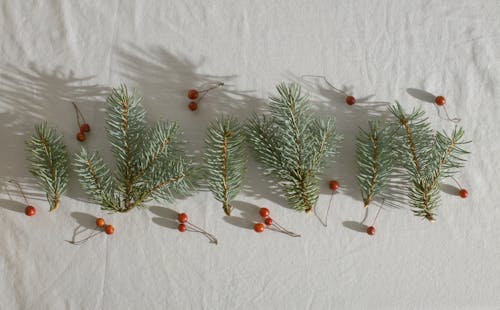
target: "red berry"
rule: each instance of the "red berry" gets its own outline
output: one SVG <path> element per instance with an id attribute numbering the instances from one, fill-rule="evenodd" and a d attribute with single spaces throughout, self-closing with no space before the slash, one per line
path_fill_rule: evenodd
<path id="1" fill-rule="evenodd" d="M 265 219 L 265 223 L 267 226 L 271 226 L 273 223 L 273 222 L 272 218 L 268 217 Z"/>
<path id="2" fill-rule="evenodd" d="M 96 221 L 96 225 L 99 227 L 104 227 L 105 223 L 105 220 L 102 218 L 97 218 Z"/>
<path id="3" fill-rule="evenodd" d="M 260 216 L 264 218 L 268 217 L 270 213 L 269 209 L 265 208 L 260 208 L 259 212 Z"/>
<path id="4" fill-rule="evenodd" d="M 90 131 L 90 127 L 89 124 L 85 123 L 81 125 L 80 128 L 80 132 L 88 132 Z"/>
<path id="5" fill-rule="evenodd" d="M 461 189 L 459 192 L 459 196 L 462 198 L 464 198 L 464 199 L 468 197 L 468 191 L 465 189 Z"/>
<path id="6" fill-rule="evenodd" d="M 354 96 L 347 96 L 345 99 L 346 104 L 350 105 L 354 105 L 356 102 L 356 100 Z"/>
<path id="7" fill-rule="evenodd" d="M 370 235 L 375 235 L 376 230 L 374 226 L 371 226 L 367 228 L 367 233 Z"/>
<path id="8" fill-rule="evenodd" d="M 192 101 L 191 101 L 188 106 L 191 111 L 193 111 L 197 110 L 198 106 L 198 104 L 196 102 Z"/>
<path id="9" fill-rule="evenodd" d="M 185 213 L 182 213 L 178 214 L 178 220 L 180 223 L 184 223 L 188 221 L 188 215 Z"/>
<path id="10" fill-rule="evenodd" d="M 446 101 L 445 97 L 441 96 L 437 96 L 435 99 L 435 103 L 440 106 L 444 105 L 446 102 Z"/>
<path id="11" fill-rule="evenodd" d="M 82 142 L 86 140 L 86 137 L 84 133 L 82 132 L 78 132 L 80 133 L 77 133 L 76 137 L 78 141 Z"/>
<path id="12" fill-rule="evenodd" d="M 264 224 L 260 223 L 256 223 L 255 225 L 254 223 L 254 230 L 259 233 L 263 232 L 265 228 Z"/>
<path id="13" fill-rule="evenodd" d="M 187 97 L 192 100 L 194 100 L 198 98 L 199 94 L 199 92 L 195 89 L 190 89 L 187 94 Z"/>
<path id="14" fill-rule="evenodd" d="M 186 225 L 182 223 L 178 225 L 178 230 L 181 232 L 185 232 L 187 229 Z"/>
<path id="15" fill-rule="evenodd" d="M 334 180 L 333 180 L 329 182 L 329 188 L 334 191 L 338 190 L 340 186 L 338 181 Z"/>
<path id="16" fill-rule="evenodd" d="M 34 206 L 28 205 L 25 209 L 25 214 L 28 216 L 34 216 L 36 213 L 36 208 Z"/>
<path id="17" fill-rule="evenodd" d="M 113 234 L 115 230 L 114 226 L 112 225 L 106 225 L 105 228 L 105 233 L 109 235 Z"/>

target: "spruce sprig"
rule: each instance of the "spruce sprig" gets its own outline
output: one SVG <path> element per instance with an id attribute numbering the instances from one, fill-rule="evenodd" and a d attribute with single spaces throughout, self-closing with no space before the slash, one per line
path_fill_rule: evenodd
<path id="1" fill-rule="evenodd" d="M 136 207 L 143 207 L 144 203 L 152 199 L 172 201 L 177 194 L 187 195 L 192 188 L 191 177 L 194 172 L 189 161 L 177 141 L 179 128 L 175 123 L 158 121 L 149 129 L 145 123 L 145 111 L 141 104 L 141 98 L 128 93 L 127 87 L 123 85 L 119 88 L 113 89 L 112 93 L 107 99 L 106 113 L 107 112 L 106 128 L 113 155 L 115 159 L 116 170 L 113 174 L 98 153 L 90 154 L 84 149 L 76 155 L 75 170 L 85 191 L 90 195 L 93 200 L 101 205 L 102 209 L 117 212 L 127 212 Z"/>
<path id="2" fill-rule="evenodd" d="M 356 150 L 358 170 L 357 180 L 360 186 L 364 206 L 368 207 L 375 197 L 384 190 L 388 182 L 393 169 L 394 161 L 392 140 L 393 136 L 393 131 L 389 125 L 382 125 L 377 121 L 369 121 L 369 131 L 361 129 L 356 141 Z"/>
<path id="3" fill-rule="evenodd" d="M 56 210 L 60 205 L 61 196 L 65 193 L 68 182 L 68 153 L 65 145 L 62 140 L 63 136 L 57 132 L 55 128 L 47 128 L 47 123 L 45 122 L 35 126 L 35 131 L 31 138 L 26 142 L 28 150 L 28 160 L 30 165 L 29 170 L 37 179 L 38 183 L 44 190 L 50 207 L 50 211 Z"/>
<path id="4" fill-rule="evenodd" d="M 334 119 L 330 117 L 327 121 L 322 121 L 314 117 L 309 108 L 309 97 L 301 95 L 301 89 L 299 85 L 282 83 L 276 87 L 280 97 L 271 97 L 269 107 L 270 117 L 254 115 L 249 121 L 247 127 L 248 139 L 258 159 L 265 166 L 266 174 L 274 174 L 281 183 L 286 198 L 293 209 L 310 212 L 316 204 L 319 194 L 318 178 L 322 170 L 335 155 L 338 143 L 341 139 L 335 128 Z"/>
<path id="5" fill-rule="evenodd" d="M 226 215 L 230 216 L 232 208 L 230 203 L 240 191 L 246 170 L 246 163 L 247 161 L 244 142 L 245 138 L 242 126 L 236 118 L 230 117 L 222 117 L 210 123 L 207 130 L 207 136 L 205 140 L 206 149 L 203 156 L 205 164 L 206 177 L 209 187 L 215 198 L 223 204 L 222 206 Z"/>
<path id="6" fill-rule="evenodd" d="M 462 147 L 469 142 L 463 140 L 464 132 L 462 128 L 455 128 L 450 137 L 445 133 L 433 132 L 428 121 L 421 110 L 414 110 L 407 115 L 398 102 L 395 106 L 391 106 L 389 110 L 396 118 L 394 125 L 399 131 L 395 140 L 398 158 L 410 177 L 411 184 L 408 194 L 415 216 L 424 217 L 431 221 L 435 220 L 436 210 L 440 202 L 440 195 L 439 184 L 445 177 L 450 177 L 463 167 L 465 161 L 464 156 L 469 153 Z"/>

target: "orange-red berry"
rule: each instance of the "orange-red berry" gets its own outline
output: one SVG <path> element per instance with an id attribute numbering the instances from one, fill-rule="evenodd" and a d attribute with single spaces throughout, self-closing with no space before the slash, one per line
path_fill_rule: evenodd
<path id="1" fill-rule="evenodd" d="M 374 226 L 371 226 L 367 228 L 367 233 L 370 235 L 375 235 L 376 231 L 376 230 Z"/>
<path id="2" fill-rule="evenodd" d="M 268 217 L 265 219 L 265 223 L 267 226 L 271 226 L 273 223 L 273 222 L 272 218 Z"/>
<path id="3" fill-rule="evenodd" d="M 334 180 L 333 180 L 329 182 L 329 188 L 334 191 L 338 190 L 340 186 L 338 181 Z"/>
<path id="4" fill-rule="evenodd" d="M 265 228 L 264 226 L 265 225 L 261 223 L 257 223 L 255 224 L 254 225 L 254 230 L 259 233 L 263 232 Z"/>
<path id="5" fill-rule="evenodd" d="M 269 209 L 267 208 L 260 208 L 259 211 L 260 216 L 264 218 L 268 217 L 270 213 Z"/>
<path id="6" fill-rule="evenodd" d="M 187 229 L 186 225 L 182 223 L 178 225 L 178 230 L 181 232 L 185 232 Z"/>
<path id="7" fill-rule="evenodd" d="M 81 125 L 80 128 L 80 132 L 88 132 L 90 131 L 90 127 L 89 124 L 85 123 Z"/>
<path id="8" fill-rule="evenodd" d="M 193 111 L 197 110 L 198 106 L 198 104 L 196 102 L 192 101 L 191 101 L 188 106 L 191 111 Z"/>
<path id="9" fill-rule="evenodd" d="M 435 99 L 435 103 L 440 106 L 444 105 L 446 102 L 446 100 L 444 96 L 437 96 Z"/>
<path id="10" fill-rule="evenodd" d="M 99 227 L 104 227 L 105 223 L 105 220 L 102 218 L 97 218 L 96 221 L 96 225 Z"/>
<path id="11" fill-rule="evenodd" d="M 459 192 L 459 196 L 462 198 L 464 198 L 464 199 L 468 197 L 468 191 L 465 189 L 461 189 Z"/>
<path id="12" fill-rule="evenodd" d="M 180 223 L 184 223 L 188 221 L 188 215 L 185 213 L 179 213 L 178 216 L 178 220 Z"/>
<path id="13" fill-rule="evenodd" d="M 25 209 L 25 214 L 28 216 L 34 216 L 36 213 L 36 208 L 34 206 L 28 205 Z"/>
<path id="14" fill-rule="evenodd" d="M 195 89 L 190 89 L 187 94 L 188 98 L 192 100 L 194 100 L 198 98 L 199 94 L 199 92 Z"/>
<path id="15" fill-rule="evenodd" d="M 78 132 L 76 136 L 77 140 L 81 142 L 85 141 L 86 139 L 86 137 L 84 133 L 82 132 Z"/>
<path id="16" fill-rule="evenodd" d="M 346 96 L 345 100 L 346 104 L 350 105 L 354 105 L 356 102 L 356 100 L 354 96 Z"/>
<path id="17" fill-rule="evenodd" d="M 105 228 L 105 233 L 109 235 L 113 234 L 115 230 L 114 226 L 112 225 L 106 225 Z"/>

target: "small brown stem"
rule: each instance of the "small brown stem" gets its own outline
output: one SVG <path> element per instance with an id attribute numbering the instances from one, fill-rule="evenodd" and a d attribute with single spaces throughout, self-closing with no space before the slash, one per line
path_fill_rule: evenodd
<path id="1" fill-rule="evenodd" d="M 81 117 L 82 122 L 85 123 L 86 123 L 86 121 L 83 114 L 80 110 L 76 104 L 77 103 L 72 102 L 73 105 L 75 109 L 76 113 L 78 127 L 82 126 L 81 125 L 80 120 Z"/>
<path id="2" fill-rule="evenodd" d="M 198 232 L 204 235 L 205 236 L 209 239 L 211 243 L 218 244 L 218 242 L 215 236 L 211 234 L 199 227 L 188 221 L 186 223 L 191 226 L 191 227 L 195 229 L 192 231 Z"/>

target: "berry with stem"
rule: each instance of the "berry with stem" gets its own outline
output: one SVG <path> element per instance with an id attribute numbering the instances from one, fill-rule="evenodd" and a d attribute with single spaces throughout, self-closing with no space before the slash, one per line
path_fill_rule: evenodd
<path id="1" fill-rule="evenodd" d="M 282 226 L 275 222 L 273 220 L 270 216 L 269 218 L 270 213 L 269 209 L 265 208 L 260 208 L 259 211 L 260 216 L 265 219 L 264 220 L 265 225 L 269 226 L 269 229 L 272 230 L 286 234 L 293 237 L 300 237 L 300 235 L 292 232 L 286 229 Z M 264 231 L 265 226 L 261 223 L 256 223 L 254 226 L 254 230 L 259 233 Z"/>
<path id="2" fill-rule="evenodd" d="M 372 225 L 367 228 L 367 234 L 371 235 L 375 235 L 376 232 L 375 223 L 379 215 L 383 205 L 385 201 L 385 199 L 383 199 L 381 205 L 380 205 L 376 215 L 372 223 Z"/>
<path id="3" fill-rule="evenodd" d="M 327 227 L 328 222 L 328 218 L 329 212 L 331 208 L 334 194 L 340 187 L 340 185 L 338 181 L 336 180 L 332 180 L 330 181 L 329 182 L 329 187 L 332 191 L 329 202 L 325 217 L 325 218 L 323 221 L 321 218 L 316 212 L 316 208 L 315 210 L 315 214 L 321 223 L 324 227 Z"/>
<path id="4" fill-rule="evenodd" d="M 14 183 L 19 189 L 22 195 L 27 206 L 25 208 L 25 214 L 30 217 L 35 215 L 36 213 L 36 208 L 32 205 L 30 205 L 24 192 L 20 184 L 16 180 L 12 179 L 8 181 L 11 183 Z"/>
<path id="5" fill-rule="evenodd" d="M 190 89 L 187 93 L 187 97 L 191 100 L 193 100 L 189 103 L 188 108 L 192 111 L 198 110 L 197 109 L 199 104 L 206 94 L 214 89 L 218 88 L 223 86 L 225 84 L 222 82 L 217 82 L 213 83 L 206 84 L 208 85 L 213 85 L 203 90 Z"/>
<path id="6" fill-rule="evenodd" d="M 463 188 L 456 178 L 452 177 L 451 177 L 454 182 L 456 183 L 459 188 L 458 195 L 462 198 L 464 199 L 467 198 L 469 193 L 468 193 L 467 189 Z"/>
<path id="7" fill-rule="evenodd" d="M 211 243 L 217 244 L 218 242 L 215 236 L 209 233 L 203 229 L 199 227 L 188 221 L 188 217 L 187 213 L 178 213 L 178 214 L 177 218 L 180 223 L 178 226 L 178 230 L 181 232 L 185 232 L 189 229 L 191 231 L 200 233 L 207 237 Z"/>
<path id="8" fill-rule="evenodd" d="M 83 140 L 82 139 L 82 135 L 79 136 L 77 133 L 77 137 L 78 141 L 82 142 L 83 141 L 85 140 L 85 136 L 84 133 L 89 132 L 90 132 L 90 127 L 88 123 L 86 121 L 83 114 L 78 107 L 74 102 L 71 103 L 73 104 L 75 111 L 77 120 L 77 124 L 79 128 L 79 133 L 83 134 Z"/>
<path id="9" fill-rule="evenodd" d="M 456 123 L 460 122 L 461 119 L 457 117 L 453 118 L 450 117 L 448 113 L 447 109 L 445 105 L 446 104 L 446 100 L 445 97 L 440 95 L 440 96 L 435 97 L 435 101 L 434 101 L 437 106 L 442 106 L 444 111 L 446 115 L 446 119 L 451 122 Z M 438 113 L 440 117 L 444 119 L 445 118 L 441 117 L 439 109 L 438 108 Z"/>

